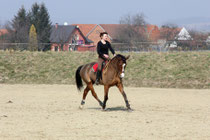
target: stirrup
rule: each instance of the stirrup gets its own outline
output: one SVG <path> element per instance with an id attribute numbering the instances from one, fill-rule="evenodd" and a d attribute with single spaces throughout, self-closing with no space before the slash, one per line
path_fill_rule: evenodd
<path id="1" fill-rule="evenodd" d="M 100 81 L 101 73 L 100 75 L 101 71 L 97 71 L 96 79 L 95 83 L 97 84 L 95 85 L 99 85 Z"/>
<path id="2" fill-rule="evenodd" d="M 95 84 L 98 85 L 100 84 L 98 83 L 100 83 L 98 79 L 96 79 Z"/>

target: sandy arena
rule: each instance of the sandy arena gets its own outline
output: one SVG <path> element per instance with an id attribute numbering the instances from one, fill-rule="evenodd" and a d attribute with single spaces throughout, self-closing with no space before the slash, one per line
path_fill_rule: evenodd
<path id="1" fill-rule="evenodd" d="M 141 139 L 156 140 L 170 139 L 185 140 L 210 140 L 210 90 L 178 89 L 137 88 L 125 88 L 126 93 L 130 102 L 131 106 L 134 111 L 130 112 L 126 110 L 123 98 L 117 88 L 111 88 L 109 94 L 109 98 L 106 111 L 102 111 L 97 102 L 92 96 L 90 92 L 87 97 L 85 106 L 83 110 L 79 110 L 79 106 L 82 98 L 82 93 L 77 92 L 76 86 L 70 85 L 0 85 L 0 140 L 46 140 L 54 140 L 63 139 L 70 140 L 72 139 L 79 140 L 137 140 Z M 96 92 L 101 100 L 103 100 L 103 87 L 101 86 L 96 87 Z"/>

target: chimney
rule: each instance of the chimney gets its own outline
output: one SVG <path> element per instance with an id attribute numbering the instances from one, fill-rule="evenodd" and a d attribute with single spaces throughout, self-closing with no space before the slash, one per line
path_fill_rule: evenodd
<path id="1" fill-rule="evenodd" d="M 55 24 L 56 30 L 58 27 L 58 23 Z"/>

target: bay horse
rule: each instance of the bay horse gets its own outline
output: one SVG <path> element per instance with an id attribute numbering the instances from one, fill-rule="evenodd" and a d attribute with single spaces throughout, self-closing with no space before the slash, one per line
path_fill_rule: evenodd
<path id="1" fill-rule="evenodd" d="M 96 79 L 96 71 L 95 73 L 92 69 L 94 64 L 96 64 L 96 62 L 91 63 L 80 66 L 78 68 L 75 75 L 76 83 L 78 89 L 80 92 L 83 86 L 82 80 L 86 83 L 86 87 L 84 90 L 84 91 L 80 107 L 80 109 L 82 109 L 85 103 L 85 100 L 87 95 L 90 90 L 91 92 L 94 97 L 99 103 L 103 110 L 106 108 L 106 103 L 108 99 L 108 96 L 109 88 L 113 86 L 117 86 L 123 97 L 127 108 L 129 110 L 131 110 L 130 105 L 127 98 L 126 94 L 124 91 L 123 86 L 122 79 L 124 76 L 126 65 L 126 60 L 129 59 L 130 55 L 126 57 L 122 55 L 119 54 L 112 58 L 113 59 L 108 60 L 108 62 L 105 66 L 103 72 L 102 70 L 102 75 L 100 80 L 100 84 L 103 85 L 104 85 L 104 100 L 102 104 L 101 100 L 98 97 L 93 87 L 94 84 Z"/>

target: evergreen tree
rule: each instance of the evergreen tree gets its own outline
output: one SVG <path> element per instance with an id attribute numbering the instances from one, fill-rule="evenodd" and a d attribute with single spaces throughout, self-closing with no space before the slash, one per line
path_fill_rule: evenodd
<path id="1" fill-rule="evenodd" d="M 39 7 L 38 3 L 34 3 L 32 6 L 31 10 L 28 15 L 29 15 L 30 23 L 31 24 L 33 24 L 36 28 L 38 32 L 39 30 L 39 28 L 38 27 L 40 23 L 39 22 L 39 11 L 40 7 Z"/>
<path id="2" fill-rule="evenodd" d="M 30 23 L 35 25 L 34 26 L 36 27 L 37 33 L 37 38 L 39 43 L 48 43 L 50 42 L 49 38 L 50 40 L 51 28 L 51 23 L 49 14 L 47 9 L 43 3 L 40 5 L 39 5 L 36 3 L 35 2 L 32 6 L 31 12 L 29 13 L 30 19 Z M 45 49 L 49 46 L 45 45 L 38 49 L 41 50 Z"/>
<path id="3" fill-rule="evenodd" d="M 14 36 L 13 40 L 11 42 L 23 43 L 27 43 L 28 41 L 28 37 L 29 23 L 28 16 L 24 7 L 22 6 L 19 10 L 17 14 L 18 15 L 15 15 L 13 20 L 12 21 L 11 25 Z"/>
<path id="4" fill-rule="evenodd" d="M 35 26 L 32 24 L 30 28 L 29 37 L 29 50 L 32 51 L 37 51 L 38 50 L 37 35 Z"/>
<path id="5" fill-rule="evenodd" d="M 9 42 L 24 43 L 28 43 L 29 39 L 29 30 L 31 25 L 33 24 L 35 27 L 37 35 L 37 39 L 38 43 L 42 43 L 44 45 L 38 45 L 41 46 L 37 49 L 40 50 L 48 50 L 50 49 L 50 45 L 46 43 L 50 43 L 51 25 L 50 17 L 47 9 L 43 3 L 39 5 L 38 3 L 34 3 L 32 6 L 31 10 L 28 12 L 26 12 L 25 8 L 22 6 L 19 10 L 17 14 L 18 15 L 15 15 L 13 20 L 12 20 L 8 26 L 9 35 L 8 38 L 11 41 Z M 22 44 L 20 50 L 27 49 L 28 46 L 24 44 L 23 46 Z"/>
<path id="6" fill-rule="evenodd" d="M 50 43 L 50 39 L 51 29 L 52 23 L 51 23 L 49 14 L 47 9 L 43 3 L 40 6 L 40 23 L 41 23 L 39 27 L 40 31 L 39 36 L 39 41 L 42 43 Z M 45 49 L 51 49 L 49 47 L 51 46 L 49 45 L 45 45 Z"/>

